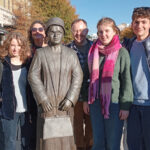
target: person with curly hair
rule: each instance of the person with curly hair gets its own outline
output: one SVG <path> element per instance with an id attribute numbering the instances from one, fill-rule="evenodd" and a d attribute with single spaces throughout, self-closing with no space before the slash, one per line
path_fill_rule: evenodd
<path id="1" fill-rule="evenodd" d="M 35 49 L 41 48 L 47 46 L 46 38 L 45 29 L 46 28 L 44 23 L 43 22 L 39 20 L 35 20 L 31 25 L 28 32 L 28 38 L 31 45 L 32 53 L 35 54 L 33 53 L 37 50 Z"/>
<path id="2" fill-rule="evenodd" d="M 0 95 L 1 99 L 0 106 L 0 149 L 3 150 L 16 150 L 16 143 L 17 139 L 18 127 L 19 126 L 21 130 L 21 145 L 22 150 L 26 150 L 28 149 L 29 141 L 29 131 L 30 127 L 29 122 L 28 103 L 27 98 L 28 97 L 27 92 L 27 88 L 28 84 L 27 79 L 27 74 L 29 66 L 28 65 L 28 61 L 30 57 L 31 53 L 26 39 L 21 33 L 17 32 L 12 32 L 10 33 L 9 33 L 1 49 L 0 50 L 0 56 L 1 64 L 2 66 L 0 71 L 2 76 L 0 86 Z"/>
<path id="3" fill-rule="evenodd" d="M 33 57 L 36 50 L 36 49 L 40 48 L 45 47 L 47 46 L 45 30 L 46 28 L 45 24 L 43 22 L 39 20 L 35 20 L 30 26 L 28 33 L 28 38 L 31 45 L 30 47 L 31 47 L 32 56 L 31 61 Z M 30 148 L 31 150 L 35 150 L 36 148 L 36 130 L 37 114 L 37 105 L 35 100 L 31 92 L 30 98 L 30 102 L 31 118 L 31 126 L 32 130 L 31 131 L 31 135 L 30 140 L 31 138 L 30 144 Z"/>
<path id="4" fill-rule="evenodd" d="M 132 21 L 131 26 L 133 31 L 135 35 L 134 37 L 123 42 L 123 46 L 125 46 L 129 52 L 131 61 L 131 71 L 133 88 L 134 94 L 134 98 L 133 103 L 131 107 L 129 116 L 127 124 L 127 142 L 129 150 L 149 150 L 150 148 L 150 132 L 149 128 L 150 124 L 150 7 L 138 7 L 133 9 L 132 16 Z"/>

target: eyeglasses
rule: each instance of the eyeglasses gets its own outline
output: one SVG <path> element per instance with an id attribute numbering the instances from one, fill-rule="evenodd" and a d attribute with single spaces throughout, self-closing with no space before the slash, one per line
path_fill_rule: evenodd
<path id="1" fill-rule="evenodd" d="M 73 34 L 82 33 L 84 34 L 87 33 L 87 28 L 85 29 L 73 30 L 72 31 Z"/>
<path id="2" fill-rule="evenodd" d="M 150 7 L 136 7 L 138 8 L 134 8 L 133 12 L 134 12 L 141 10 L 149 10 L 150 12 Z"/>
<path id="3" fill-rule="evenodd" d="M 32 28 L 32 32 L 38 32 L 36 31 L 42 32 L 45 30 L 41 27 L 39 28 Z"/>

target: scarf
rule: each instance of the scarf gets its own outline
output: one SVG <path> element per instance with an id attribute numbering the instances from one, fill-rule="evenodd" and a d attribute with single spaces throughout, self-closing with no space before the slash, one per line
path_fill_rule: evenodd
<path id="1" fill-rule="evenodd" d="M 115 35 L 109 45 L 105 46 L 98 40 L 92 45 L 89 51 L 88 58 L 88 63 L 90 74 L 90 79 L 89 92 L 88 103 L 91 104 L 95 101 L 95 98 L 98 98 L 99 94 L 99 60 L 101 56 L 101 55 L 105 55 L 105 60 L 103 68 L 101 77 L 100 96 L 101 106 L 102 110 L 102 114 L 103 114 L 105 119 L 108 119 L 109 117 L 109 107 L 110 103 L 112 86 L 111 84 L 114 71 L 115 64 L 118 56 L 119 51 L 121 47 L 121 46 L 118 35 Z"/>

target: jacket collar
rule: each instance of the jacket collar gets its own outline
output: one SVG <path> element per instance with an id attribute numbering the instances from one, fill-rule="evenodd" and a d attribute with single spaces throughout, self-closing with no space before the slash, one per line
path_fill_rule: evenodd
<path id="1" fill-rule="evenodd" d="M 150 35 L 147 39 L 142 42 L 146 52 L 147 57 L 150 59 Z"/>
<path id="2" fill-rule="evenodd" d="M 5 61 L 9 64 L 11 64 L 11 61 L 9 56 L 7 56 L 9 55 L 5 56 L 4 61 Z"/>
<path id="3" fill-rule="evenodd" d="M 72 41 L 69 45 L 68 43 L 68 47 L 72 48 L 73 49 L 78 53 L 80 53 L 75 43 L 75 41 Z M 86 38 L 87 42 L 91 45 L 90 46 L 94 43 L 93 42 L 87 39 Z"/>

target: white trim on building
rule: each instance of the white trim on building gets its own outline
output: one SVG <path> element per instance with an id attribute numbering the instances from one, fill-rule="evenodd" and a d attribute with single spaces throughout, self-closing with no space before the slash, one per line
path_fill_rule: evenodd
<path id="1" fill-rule="evenodd" d="M 1 6 L 0 7 L 0 24 L 2 27 L 5 26 L 12 26 L 13 24 L 13 19 L 15 16 L 14 17 L 13 13 L 6 9 Z"/>

